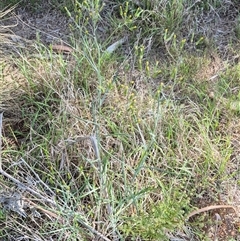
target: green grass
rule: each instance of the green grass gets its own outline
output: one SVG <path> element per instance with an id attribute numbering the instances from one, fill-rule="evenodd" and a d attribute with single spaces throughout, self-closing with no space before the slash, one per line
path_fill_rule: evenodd
<path id="1" fill-rule="evenodd" d="M 229 167 L 235 168 L 233 158 L 236 151 L 232 139 L 236 137 L 230 127 L 235 121 L 239 121 L 239 107 L 232 108 L 233 102 L 237 105 L 239 101 L 239 64 L 233 64 L 224 58 L 226 66 L 222 72 L 215 71 L 213 56 L 218 56 L 222 63 L 221 55 L 217 53 L 217 43 L 206 45 L 203 39 L 210 37 L 198 32 L 198 19 L 204 11 L 221 12 L 224 4 L 220 1 L 152 1 L 148 0 L 139 5 L 136 1 L 116 1 L 113 8 L 107 0 L 104 7 L 99 1 L 70 2 L 66 14 L 72 18 L 72 43 L 73 51 L 70 59 L 54 53 L 43 45 L 37 43 L 34 55 L 23 53 L 13 60 L 23 77 L 21 85 L 11 98 L 10 104 L 1 98 L 0 106 L 4 109 L 2 145 L 1 153 L 3 170 L 37 193 L 28 191 L 2 174 L 0 181 L 1 190 L 12 194 L 18 192 L 24 197 L 26 217 L 22 217 L 14 210 L 5 210 L 6 204 L 2 202 L 0 236 L 2 240 L 13 240 L 25 236 L 35 240 L 93 240 L 97 237 L 107 240 L 172 240 L 179 233 L 195 240 L 208 240 L 203 227 L 206 221 L 201 214 L 190 220 L 185 219 L 195 209 L 224 202 L 219 197 L 226 194 L 227 183 L 236 178 L 238 171 L 231 172 Z M 127 41 L 112 53 L 106 53 L 107 46 L 128 35 Z M 96 29 L 106 21 L 110 27 L 104 39 L 100 41 Z M 2 93 L 12 92 L 2 78 L 0 84 Z M 214 228 L 213 217 L 209 215 L 208 220 Z M 110 15 L 109 8 L 115 9 Z M 219 75 L 210 81 L 215 74 Z M 45 199 L 52 199 L 50 203 Z M 4 107 L 10 105 L 11 109 Z"/>

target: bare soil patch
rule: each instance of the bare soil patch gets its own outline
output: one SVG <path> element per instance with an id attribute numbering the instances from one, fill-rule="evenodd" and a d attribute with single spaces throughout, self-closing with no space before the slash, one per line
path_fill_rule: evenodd
<path id="1" fill-rule="evenodd" d="M 69 27 L 70 19 L 62 12 L 53 7 L 48 3 L 43 3 L 34 11 L 25 7 L 18 7 L 5 19 L 1 23 L 6 27 L 6 31 L 13 34 L 12 38 L 13 42 L 18 41 L 31 40 L 35 41 L 38 40 L 42 43 L 47 44 L 54 44 L 64 42 L 68 42 L 70 39 L 70 32 Z"/>

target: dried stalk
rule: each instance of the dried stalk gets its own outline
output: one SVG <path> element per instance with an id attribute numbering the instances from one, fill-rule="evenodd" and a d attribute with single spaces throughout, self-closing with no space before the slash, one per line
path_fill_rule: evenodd
<path id="1" fill-rule="evenodd" d="M 186 219 L 187 220 L 192 217 L 198 214 L 209 211 L 216 209 L 233 209 L 235 212 L 236 214 L 236 210 L 233 206 L 229 205 L 210 205 L 212 206 L 208 206 L 194 211 L 189 214 Z"/>

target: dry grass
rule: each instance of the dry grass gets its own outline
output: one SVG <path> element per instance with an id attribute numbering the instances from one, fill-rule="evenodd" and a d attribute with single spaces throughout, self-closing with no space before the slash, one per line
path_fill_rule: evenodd
<path id="1" fill-rule="evenodd" d="M 181 1 L 173 3 L 182 5 L 181 11 L 173 10 L 172 15 L 159 15 L 155 8 L 167 11 L 169 3 L 150 1 L 139 13 L 138 4 L 130 2 L 128 6 L 119 1 L 114 4 L 106 0 L 104 8 L 87 0 L 77 6 L 83 11 L 78 12 L 75 5 L 71 17 L 73 34 L 77 32 L 71 45 L 72 52 L 67 55 L 56 53 L 44 43 L 34 42 L 31 53 L 21 52 L 10 60 L 15 62 L 9 70 L 6 64 L 2 66 L 0 106 L 4 113 L 0 115 L 1 158 L 0 201 L 3 208 L 0 214 L 0 236 L 2 240 L 187 240 L 238 240 L 238 215 L 223 207 L 234 207 L 237 211 L 239 203 L 233 193 L 238 194 L 238 170 L 239 68 L 234 47 L 237 40 L 233 32 L 229 33 L 228 40 L 220 41 L 221 37 L 217 31 L 211 37 L 205 24 L 217 16 L 216 25 L 235 23 L 237 5 L 232 2 Z M 128 40 L 112 53 L 105 52 L 108 46 L 121 39 L 128 34 Z M 170 21 L 168 31 L 157 20 L 161 17 Z M 224 15 L 228 10 L 233 14 L 231 21 Z M 109 8 L 114 9 L 111 15 L 104 14 Z M 135 30 L 135 25 L 143 30 Z M 155 28 L 149 27 L 150 22 Z M 94 12 L 95 18 L 90 18 Z"/>

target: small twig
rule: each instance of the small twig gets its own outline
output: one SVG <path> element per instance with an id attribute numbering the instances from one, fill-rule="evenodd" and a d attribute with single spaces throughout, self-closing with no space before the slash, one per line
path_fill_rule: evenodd
<path id="1" fill-rule="evenodd" d="M 51 48 L 54 52 L 59 53 L 63 53 L 68 54 L 72 52 L 73 52 L 73 48 L 70 47 L 65 45 L 52 45 L 51 47 L 50 45 L 50 50 Z"/>
<path id="2" fill-rule="evenodd" d="M 7 15 L 7 14 L 11 12 L 16 8 L 18 4 L 15 4 L 15 5 L 7 9 L 7 7 L 2 10 L 0 10 L 0 19 Z M 5 26 L 0 26 L 3 27 Z"/>
<path id="3" fill-rule="evenodd" d="M 40 198 L 45 201 L 54 205 L 55 207 L 56 205 L 56 203 L 52 200 L 43 196 L 34 190 L 30 188 L 15 178 L 13 177 L 2 169 L 0 169 L 0 174 L 1 174 L 12 181 L 18 185 L 22 187 L 27 191 L 31 193 L 37 197 Z"/>
<path id="4" fill-rule="evenodd" d="M 192 217 L 198 214 L 212 210 L 217 209 L 233 209 L 235 212 L 236 214 L 236 210 L 233 206 L 229 205 L 210 205 L 212 206 L 208 206 L 194 211 L 189 214 L 186 219 L 187 220 Z"/>
<path id="5" fill-rule="evenodd" d="M 106 241 L 112 241 L 106 237 L 101 233 L 96 230 L 92 227 L 81 220 L 78 220 L 81 225 L 88 230 L 97 236 L 101 238 Z"/>
<path id="6" fill-rule="evenodd" d="M 37 209 L 41 211 L 47 215 L 51 216 L 53 218 L 60 220 L 61 223 L 64 223 L 64 219 L 59 217 L 61 216 L 56 213 L 48 210 L 47 210 L 36 204 L 32 201 L 27 198 L 22 199 Z"/>

